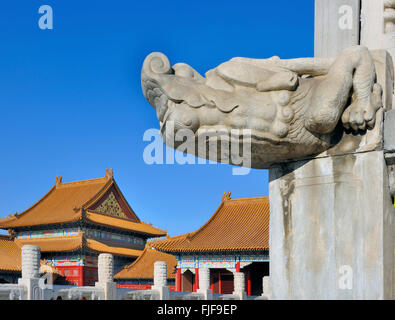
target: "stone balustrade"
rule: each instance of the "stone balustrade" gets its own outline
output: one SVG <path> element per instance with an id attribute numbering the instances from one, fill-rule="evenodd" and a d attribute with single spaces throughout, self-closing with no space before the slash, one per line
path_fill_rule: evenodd
<path id="1" fill-rule="evenodd" d="M 52 283 L 45 283 L 45 277 L 40 277 L 40 247 L 29 245 L 22 246 L 22 277 L 18 280 L 18 284 L 0 284 L 0 300 L 55 300 L 59 299 L 66 300 L 212 300 L 267 299 L 268 293 L 265 284 L 268 280 L 268 276 L 264 278 L 264 294 L 259 297 L 247 297 L 245 293 L 245 282 L 244 273 L 240 272 L 234 272 L 234 290 L 233 294 L 213 294 L 210 288 L 210 268 L 199 268 L 199 289 L 195 292 L 170 292 L 167 283 L 167 266 L 165 262 L 157 260 L 154 264 L 154 284 L 150 290 L 146 290 L 122 288 L 117 288 L 113 278 L 114 268 L 114 260 L 112 255 L 107 253 L 100 254 L 98 258 L 98 281 L 92 286 L 53 285 Z"/>

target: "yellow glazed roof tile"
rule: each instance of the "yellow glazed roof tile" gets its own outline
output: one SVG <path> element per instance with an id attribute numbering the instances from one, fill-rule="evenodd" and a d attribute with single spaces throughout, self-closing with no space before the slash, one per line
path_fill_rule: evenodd
<path id="1" fill-rule="evenodd" d="M 165 252 L 184 252 L 217 251 L 269 250 L 269 220 L 270 214 L 268 197 L 257 197 L 255 198 L 244 198 L 236 199 L 224 198 L 219 207 L 213 215 L 201 228 L 194 232 L 181 235 L 163 240 L 153 241 L 151 243 L 152 247 Z"/>
<path id="2" fill-rule="evenodd" d="M 177 263 L 175 256 L 161 252 L 147 246 L 144 250 L 140 257 L 135 260 L 132 264 L 126 266 L 119 272 L 113 277 L 116 279 L 153 279 L 154 269 L 154 263 L 157 261 L 162 261 L 166 262 L 167 266 L 167 275 L 168 279 L 175 279 L 175 270 Z"/>

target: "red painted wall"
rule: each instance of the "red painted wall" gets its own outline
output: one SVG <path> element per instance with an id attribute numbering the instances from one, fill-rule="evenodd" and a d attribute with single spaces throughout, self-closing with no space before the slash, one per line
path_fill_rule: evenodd
<path id="1" fill-rule="evenodd" d="M 120 288 L 138 289 L 142 289 L 147 290 L 151 289 L 152 285 L 150 284 L 117 284 L 117 287 Z M 175 291 L 175 285 L 168 285 L 170 291 Z"/>
<path id="2" fill-rule="evenodd" d="M 58 271 L 61 278 L 54 281 L 64 281 L 69 284 L 80 286 L 93 286 L 98 279 L 97 272 L 97 267 L 75 266 L 58 266 L 54 268 Z"/>

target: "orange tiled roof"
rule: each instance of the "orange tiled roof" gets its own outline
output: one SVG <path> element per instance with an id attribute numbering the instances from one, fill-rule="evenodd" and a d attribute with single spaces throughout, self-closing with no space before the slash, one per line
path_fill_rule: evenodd
<path id="1" fill-rule="evenodd" d="M 40 247 L 41 252 L 58 252 L 73 251 L 83 247 L 83 238 L 80 234 L 76 236 L 68 236 L 70 237 L 62 236 L 58 237 L 38 238 L 14 239 L 15 243 L 21 247 L 24 245 L 36 245 Z"/>
<path id="2" fill-rule="evenodd" d="M 143 250 L 139 250 L 128 248 L 115 246 L 111 246 L 102 241 L 91 239 L 86 239 L 86 248 L 90 249 L 97 252 L 104 253 L 109 253 L 111 254 L 135 258 L 140 256 L 142 254 Z"/>
<path id="3" fill-rule="evenodd" d="M 109 244 L 108 242 L 99 240 L 97 239 L 87 238 L 81 235 L 76 235 L 78 236 L 60 237 L 37 238 L 31 239 L 15 239 L 16 244 L 21 247 L 26 244 L 35 245 L 39 246 L 42 252 L 58 252 L 73 251 L 81 248 L 85 248 L 96 252 L 103 253 L 110 253 L 115 255 L 131 257 L 135 258 L 141 255 L 141 253 L 144 251 L 125 247 L 124 245 L 118 246 L 114 243 Z"/>
<path id="4" fill-rule="evenodd" d="M 21 272 L 21 247 L 19 246 L 10 238 L 8 236 L 0 235 L 0 271 L 10 271 Z"/>
<path id="5" fill-rule="evenodd" d="M 147 246 L 144 250 L 140 257 L 135 260 L 132 264 L 126 266 L 119 272 L 113 277 L 116 279 L 153 279 L 154 269 L 154 263 L 157 261 L 162 261 L 166 262 L 167 266 L 167 275 L 168 279 L 175 279 L 175 270 L 177 263 L 175 256 L 158 251 Z"/>
<path id="6" fill-rule="evenodd" d="M 230 199 L 230 197 L 223 197 L 223 201 L 213 215 L 201 228 L 194 232 L 185 234 L 170 238 L 151 242 L 152 247 L 165 252 L 193 252 L 258 250 L 269 250 L 269 198 L 265 197 Z"/>
<path id="7" fill-rule="evenodd" d="M 22 252 L 21 248 L 25 243 L 22 241 L 12 240 L 9 236 L 0 235 L 0 271 L 4 271 L 21 272 L 21 256 Z M 57 271 L 51 266 L 42 260 L 40 270 L 41 273 L 47 272 L 56 273 Z"/>
<path id="8" fill-rule="evenodd" d="M 166 231 L 154 227 L 139 220 L 123 196 L 113 178 L 112 172 L 107 171 L 106 177 L 95 179 L 63 183 L 57 177 L 55 185 L 51 188 L 47 194 L 32 206 L 23 212 L 19 214 L 12 215 L 7 218 L 0 220 L 0 228 L 5 229 L 22 227 L 73 222 L 83 219 L 87 219 L 91 222 L 106 226 L 120 228 L 145 234 L 154 237 L 166 235 Z M 94 207 L 103 198 L 107 191 L 111 191 L 110 188 L 113 188 L 123 201 L 129 213 L 129 218 L 119 218 L 104 214 L 95 212 L 89 208 Z"/>
<path id="9" fill-rule="evenodd" d="M 142 233 L 153 236 L 164 236 L 168 233 L 164 230 L 159 229 L 141 221 L 138 223 L 132 221 L 103 215 L 92 212 L 88 209 L 86 212 L 86 220 L 90 221 L 96 224 L 111 226 L 127 230 L 131 230 L 135 232 Z"/>
<path id="10" fill-rule="evenodd" d="M 103 189 L 106 185 L 110 183 L 105 177 L 97 179 L 55 184 L 46 195 L 32 206 L 23 212 L 0 221 L 0 228 L 10 228 L 60 223 L 71 222 L 81 219 L 82 215 L 81 207 Z"/>

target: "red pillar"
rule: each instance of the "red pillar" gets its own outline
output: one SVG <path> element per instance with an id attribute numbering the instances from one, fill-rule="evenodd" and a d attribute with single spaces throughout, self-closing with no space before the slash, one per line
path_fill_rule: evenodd
<path id="1" fill-rule="evenodd" d="M 221 272 L 219 272 L 219 292 L 217 293 L 221 294 L 222 292 L 221 276 Z"/>
<path id="2" fill-rule="evenodd" d="M 236 272 L 240 272 L 240 262 L 237 262 L 236 265 Z"/>
<path id="3" fill-rule="evenodd" d="M 181 287 L 182 282 L 181 281 L 181 276 L 182 276 L 181 272 L 181 268 L 177 268 L 176 277 L 176 291 L 180 292 L 182 290 Z"/>
<path id="4" fill-rule="evenodd" d="M 198 291 L 196 290 L 199 289 L 199 268 L 195 268 L 195 279 L 193 287 L 193 292 L 194 292 Z"/>
<path id="5" fill-rule="evenodd" d="M 78 285 L 80 286 L 84 286 L 84 267 L 82 266 L 81 266 L 77 267 L 77 268 L 79 272 L 79 279 L 78 283 L 79 281 Z"/>
<path id="6" fill-rule="evenodd" d="M 247 295 L 250 296 L 251 296 L 251 283 L 250 270 L 248 270 L 247 273 Z"/>

